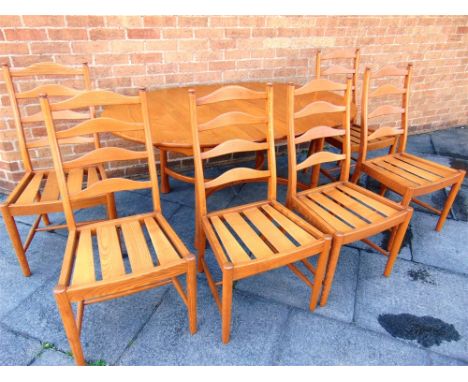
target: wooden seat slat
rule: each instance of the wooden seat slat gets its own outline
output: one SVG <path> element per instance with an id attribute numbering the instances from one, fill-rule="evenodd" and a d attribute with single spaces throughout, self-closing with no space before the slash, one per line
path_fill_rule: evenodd
<path id="1" fill-rule="evenodd" d="M 165 265 L 179 261 L 181 259 L 179 255 L 173 245 L 168 239 L 166 234 L 155 220 L 155 219 L 151 217 L 146 217 L 144 221 L 156 253 L 157 258 L 160 265 Z"/>
<path id="2" fill-rule="evenodd" d="M 391 216 L 397 211 L 389 206 L 383 203 L 378 200 L 378 194 L 375 198 L 366 195 L 363 193 L 359 192 L 352 188 L 347 185 L 337 185 L 337 189 L 361 201 L 365 204 L 384 214 L 386 216 Z"/>
<path id="3" fill-rule="evenodd" d="M 92 237 L 91 230 L 86 229 L 81 231 L 80 231 L 76 253 L 76 257 L 74 265 L 73 274 L 72 285 L 75 286 L 83 285 L 92 283 L 96 281 L 95 268 L 93 253 Z"/>
<path id="4" fill-rule="evenodd" d="M 30 204 L 34 202 L 38 194 L 44 174 L 43 172 L 36 172 L 16 201 L 16 204 Z"/>
<path id="5" fill-rule="evenodd" d="M 348 210 L 337 203 L 333 200 L 318 192 L 308 194 L 308 197 L 325 208 L 336 216 L 345 221 L 349 225 L 353 226 L 355 228 L 360 228 L 366 226 L 367 224 L 365 221 L 359 218 Z"/>
<path id="6" fill-rule="evenodd" d="M 259 236 L 255 231 L 244 219 L 239 213 L 235 212 L 236 213 L 228 213 L 223 216 L 226 221 L 250 250 L 256 258 L 265 258 L 272 255 L 273 253 L 269 247 Z"/>
<path id="7" fill-rule="evenodd" d="M 278 227 L 274 224 L 257 208 L 251 208 L 243 211 L 245 215 L 255 226 L 260 232 L 276 249 L 279 252 L 287 251 L 295 248 L 295 245 L 280 231 Z"/>
<path id="8" fill-rule="evenodd" d="M 153 262 L 139 221 L 134 219 L 133 221 L 123 222 L 121 226 L 125 244 L 133 273 L 137 273 L 149 270 L 153 267 Z"/>
<path id="9" fill-rule="evenodd" d="M 270 205 L 266 204 L 261 207 L 269 215 L 290 235 L 301 245 L 307 245 L 316 240 L 315 238 L 287 217 Z"/>
<path id="10" fill-rule="evenodd" d="M 53 171 L 47 173 L 47 177 L 46 181 L 41 197 L 41 202 L 54 201 L 58 200 L 60 195 L 57 178 L 56 173 Z"/>
<path id="11" fill-rule="evenodd" d="M 103 280 L 109 280 L 116 278 L 125 274 L 125 269 L 122 256 L 119 237 L 115 225 L 104 225 L 96 227 L 97 238 L 101 268 Z"/>
<path id="12" fill-rule="evenodd" d="M 247 253 L 245 251 L 239 244 L 232 234 L 229 231 L 222 221 L 218 216 L 212 216 L 210 220 L 214 229 L 216 233 L 219 237 L 221 242 L 224 247 L 226 254 L 233 264 L 236 264 L 249 261 L 251 260 Z"/>

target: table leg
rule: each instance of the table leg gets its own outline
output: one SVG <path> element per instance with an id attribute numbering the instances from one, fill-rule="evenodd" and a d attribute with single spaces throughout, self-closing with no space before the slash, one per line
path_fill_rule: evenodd
<path id="1" fill-rule="evenodd" d="M 167 151 L 163 149 L 160 149 L 160 169 L 161 175 L 160 173 L 161 179 L 161 192 L 164 193 L 169 193 L 170 191 L 169 177 L 166 171 L 167 165 Z"/>

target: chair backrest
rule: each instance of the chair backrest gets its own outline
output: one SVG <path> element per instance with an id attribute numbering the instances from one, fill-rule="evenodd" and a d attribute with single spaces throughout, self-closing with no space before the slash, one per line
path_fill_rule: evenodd
<path id="1" fill-rule="evenodd" d="M 360 48 L 354 49 L 340 49 L 324 53 L 320 50 L 317 51 L 316 56 L 315 74 L 317 79 L 319 79 L 324 76 L 341 75 L 347 76 L 352 74 L 352 83 L 353 87 L 352 94 L 352 102 L 356 103 L 357 82 L 360 59 Z M 325 68 L 321 68 L 324 61 L 328 63 L 336 59 L 340 64 L 330 65 Z M 349 66 L 340 65 L 342 61 L 351 61 L 351 65 Z"/>
<path id="2" fill-rule="evenodd" d="M 160 205 L 157 175 L 147 102 L 147 95 L 145 90 L 140 90 L 139 96 L 125 96 L 113 92 L 101 90 L 93 90 L 84 92 L 67 100 L 56 103 L 50 103 L 46 94 L 40 97 L 41 108 L 43 113 L 54 166 L 63 203 L 66 220 L 69 229 L 76 229 L 76 224 L 71 205 L 74 201 L 85 198 L 93 198 L 115 192 L 152 188 L 152 192 L 154 211 L 160 212 Z M 90 135 L 97 133 L 114 133 L 136 131 L 144 132 L 145 140 L 145 151 L 139 151 L 109 146 L 96 148 L 72 160 L 64 161 L 61 151 L 60 140 Z M 53 113 L 85 108 L 103 106 L 109 105 L 140 105 L 144 122 L 129 122 L 112 118 L 102 117 L 94 118 L 83 121 L 65 130 L 57 131 L 54 125 Z M 99 166 L 112 161 L 135 161 L 138 160 L 147 160 L 150 177 L 149 181 L 139 181 L 118 177 L 110 178 L 104 177 L 100 179 L 96 172 L 88 172 L 86 188 L 82 189 L 81 184 L 75 189 L 71 184 L 70 178 L 74 169 L 82 173 L 84 166 Z M 68 180 L 65 173 L 69 173 Z"/>
<path id="3" fill-rule="evenodd" d="M 38 99 L 41 94 L 46 94 L 50 97 L 62 98 L 75 96 L 86 90 L 91 90 L 91 83 L 88 64 L 84 63 L 79 67 L 72 67 L 50 62 L 37 63 L 27 67 L 18 69 L 10 69 L 7 64 L 2 64 L 3 74 L 13 113 L 19 149 L 24 168 L 28 172 L 33 170 L 33 164 L 30 154 L 30 150 L 48 146 L 48 142 L 47 138 L 27 141 L 25 131 L 26 126 L 43 122 L 43 115 L 40 110 L 28 115 L 27 116 L 26 106 L 21 103 L 29 102 L 28 108 L 32 108 L 30 102 L 35 101 L 35 106 L 39 106 Z M 55 83 L 42 83 L 30 90 L 22 91 L 17 90 L 18 86 L 14 83 L 25 79 L 34 80 L 40 77 L 45 79 L 69 77 L 69 78 L 78 77 L 83 85 L 81 89 L 73 88 Z M 94 108 L 90 108 L 89 112 L 83 113 L 69 112 L 55 113 L 53 118 L 68 121 L 87 119 L 94 116 Z M 94 143 L 96 147 L 100 147 L 99 137 L 96 133 L 92 139 L 87 139 L 69 140 L 63 143 Z"/>
<path id="4" fill-rule="evenodd" d="M 270 200 L 276 199 L 276 175 L 273 118 L 273 86 L 267 83 L 265 91 L 255 91 L 242 86 L 232 85 L 222 87 L 203 97 L 196 98 L 195 90 L 189 89 L 190 110 L 195 171 L 196 198 L 199 217 L 207 214 L 206 201 L 207 191 L 234 183 L 245 181 L 268 181 L 268 196 Z M 203 160 L 233 153 L 262 151 L 267 149 L 268 161 L 268 170 L 261 170 L 243 167 L 239 167 L 228 170 L 214 179 L 206 181 L 204 176 L 203 165 Z M 233 137 L 206 151 L 201 151 L 199 135 L 205 131 L 232 126 L 249 128 L 254 125 L 262 125 L 265 129 L 266 142 L 255 142 L 250 140 Z M 208 105 L 215 110 L 216 106 L 210 104 L 226 102 L 230 111 L 225 112 L 203 123 L 198 123 L 199 108 Z M 251 114 L 252 106 L 249 101 L 265 100 L 265 107 L 261 114 Z"/>
<path id="5" fill-rule="evenodd" d="M 409 90 L 412 74 L 412 64 L 408 64 L 406 69 L 398 68 L 392 65 L 385 66 L 373 74 L 369 68 L 364 71 L 363 89 L 361 107 L 361 131 L 360 160 L 366 160 L 368 142 L 374 139 L 393 136 L 399 137 L 398 152 L 404 152 L 406 148 L 408 129 Z M 378 126 L 369 135 L 369 121 L 390 115 L 396 115 L 400 115 L 401 121 L 400 127 L 388 126 Z M 396 105 L 392 99 L 392 104 L 387 103 L 386 98 L 384 103 L 380 102 L 378 106 L 369 112 L 369 106 L 372 100 L 377 98 L 384 97 L 394 98 L 391 96 L 397 96 L 399 99 Z M 384 81 L 392 78 L 401 81 L 401 88 L 392 83 L 381 83 Z M 372 81 L 378 81 L 378 85 L 375 89 L 371 91 Z M 392 150 L 396 150 L 396 144 L 394 144 Z"/>
<path id="6" fill-rule="evenodd" d="M 316 79 L 309 82 L 303 86 L 296 89 L 293 83 L 289 85 L 287 94 L 288 156 L 288 201 L 297 191 L 297 172 L 306 168 L 324 163 L 339 161 L 341 166 L 340 181 L 347 181 L 349 176 L 351 156 L 350 143 L 350 127 L 351 105 L 352 78 L 348 77 L 347 82 L 343 84 L 323 79 Z M 343 145 L 341 154 L 331 152 L 323 150 L 309 155 L 305 160 L 298 164 L 297 159 L 296 146 L 303 143 L 334 136 L 343 136 Z M 331 126 L 322 125 L 312 127 L 301 135 L 296 136 L 295 127 L 295 120 L 301 118 L 305 118 L 314 114 L 323 114 L 325 113 L 340 113 L 342 116 L 342 125 L 336 128 Z M 344 92 L 344 104 L 337 105 L 329 102 L 318 100 L 309 103 L 300 110 L 295 111 L 295 98 L 304 95 L 319 92 Z"/>

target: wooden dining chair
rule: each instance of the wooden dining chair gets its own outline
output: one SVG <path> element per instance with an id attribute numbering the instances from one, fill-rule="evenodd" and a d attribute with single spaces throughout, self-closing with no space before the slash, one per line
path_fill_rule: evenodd
<path id="1" fill-rule="evenodd" d="M 222 322 L 222 342 L 228 343 L 230 336 L 233 282 L 283 266 L 287 266 L 312 289 L 309 309 L 314 310 L 319 297 L 330 245 L 330 238 L 319 231 L 276 201 L 276 176 L 273 122 L 273 89 L 270 83 L 264 91 L 256 91 L 240 86 L 225 86 L 203 97 L 197 98 L 194 90 L 189 90 L 189 96 L 195 170 L 196 202 L 196 229 L 199 269 L 205 272 L 208 283 L 221 314 Z M 207 212 L 206 195 L 212 189 L 240 182 L 241 181 L 268 181 L 268 195 L 266 200 L 222 210 Z M 268 169 L 264 170 L 242 167 L 233 168 L 210 180 L 204 180 L 203 160 L 231 153 L 252 152 L 266 149 Z M 233 125 L 240 126 L 246 129 L 260 126 L 264 129 L 266 141 L 258 142 L 233 137 L 206 151 L 201 152 L 199 136 L 205 132 Z M 222 102 L 230 102 L 229 110 L 210 120 L 199 123 L 197 119 L 199 107 L 215 107 Z M 215 282 L 207 266 L 205 259 L 205 248 L 207 238 L 222 273 L 222 281 Z M 253 100 L 265 102 L 265 112 L 253 114 L 248 102 Z M 301 271 L 296 262 L 302 263 L 305 269 L 314 275 L 313 282 Z M 317 266 L 313 267 L 308 258 L 317 256 Z M 217 287 L 222 286 L 222 298 L 218 292 Z"/>
<path id="2" fill-rule="evenodd" d="M 53 291 L 75 361 L 79 365 L 85 364 L 80 338 L 83 315 L 85 305 L 125 296 L 159 286 L 172 283 L 188 309 L 189 327 L 192 334 L 196 332 L 196 261 L 163 216 L 161 210 L 153 144 L 148 113 L 146 92 L 142 89 L 138 96 L 124 96 L 109 91 L 96 90 L 82 93 L 70 99 L 57 103 L 49 103 L 47 96 L 42 96 L 40 100 L 46 126 L 59 188 L 69 232 L 63 263 L 58 283 Z M 73 213 L 73 202 L 117 192 L 144 189 L 151 188 L 153 201 L 153 211 L 123 218 L 91 223 L 78 226 Z M 96 148 L 75 159 L 67 161 L 62 160 L 60 140 L 97 133 L 125 132 L 126 131 L 143 131 L 146 139 L 145 150 L 139 151 L 110 146 Z M 132 161 L 143 160 L 148 162 L 149 180 L 140 181 L 117 177 L 101 179 L 94 176 L 88 180 L 84 190 L 73 189 L 67 181 L 66 174 L 69 170 L 116 161 Z M 143 118 L 143 123 L 132 123 L 110 118 L 101 117 L 87 120 L 65 130 L 56 131 L 53 113 L 88 107 L 131 104 L 140 106 Z M 177 277 L 186 276 L 186 293 Z M 77 303 L 76 318 L 72 308 L 71 303 Z M 127 261 L 123 257 L 123 253 L 127 254 Z"/>
<path id="3" fill-rule="evenodd" d="M 441 216 L 436 225 L 437 232 L 441 230 L 465 177 L 465 171 L 444 166 L 406 152 L 406 148 L 408 136 L 408 123 L 410 87 L 412 72 L 412 65 L 410 64 L 404 69 L 393 66 L 386 66 L 373 74 L 369 68 L 365 70 L 363 87 L 362 126 L 361 136 L 362 142 L 359 159 L 352 179 L 356 184 L 362 171 L 382 184 L 381 195 L 385 195 L 386 190 L 390 189 L 402 196 L 401 205 L 408 206 L 412 201 Z M 398 149 L 394 148 L 389 154 L 372 159 L 367 158 L 369 142 L 376 137 L 390 137 L 395 136 L 399 138 Z M 425 195 L 447 187 L 451 187 L 445 205 L 441 211 L 417 198 L 418 196 Z M 371 127 L 369 121 L 391 115 L 400 115 L 400 126 L 381 126 L 381 124 Z M 369 112 L 370 101 L 383 96 L 398 96 L 400 100 L 397 105 L 384 103 Z M 398 87 L 391 83 L 381 84 L 383 78 L 387 79 L 392 78 L 403 80 L 403 87 Z M 372 81 L 380 81 L 380 85 L 374 91 L 370 90 Z"/>
<path id="4" fill-rule="evenodd" d="M 350 120 L 352 81 L 349 77 L 347 83 L 343 84 L 322 79 L 314 80 L 297 89 L 291 84 L 288 89 L 288 143 L 289 175 L 287 205 L 301 213 L 309 222 L 317 227 L 323 232 L 333 235 L 332 244 L 320 304 L 322 306 L 326 305 L 342 245 L 361 240 L 376 250 L 388 257 L 384 275 L 389 276 L 400 249 L 401 244 L 412 215 L 412 209 L 386 199 L 348 181 L 350 166 Z M 303 169 L 334 161 L 339 161 L 341 170 L 339 181 L 297 192 L 297 172 Z M 343 136 L 342 153 L 338 154 L 323 150 L 312 154 L 298 164 L 297 160 L 296 145 L 332 136 Z M 295 120 L 319 113 L 342 113 L 342 126 L 337 128 L 325 125 L 313 127 L 301 135 L 295 136 Z M 345 106 L 337 105 L 323 101 L 314 101 L 295 111 L 296 99 L 307 94 L 322 91 L 345 92 Z M 386 251 L 368 238 L 394 227 L 398 230 L 393 243 Z"/>
<path id="5" fill-rule="evenodd" d="M 315 79 L 325 78 L 336 80 L 342 78 L 344 82 L 348 76 L 352 76 L 352 103 L 357 104 L 357 89 L 359 72 L 360 56 L 360 48 L 353 49 L 342 49 L 332 50 L 324 53 L 320 50 L 317 50 L 315 64 Z M 323 140 L 317 140 L 310 143 L 307 156 L 311 155 L 315 151 L 322 151 L 325 141 L 341 150 L 343 144 L 341 135 L 333 137 L 329 137 Z M 358 152 L 359 148 L 359 143 L 358 139 L 360 130 L 360 126 L 356 124 L 356 116 L 351 121 L 351 153 Z M 330 169 L 321 168 L 321 172 L 330 179 L 335 180 L 334 172 L 340 169 L 337 167 Z M 324 68 L 324 63 L 330 64 Z M 333 63 L 338 61 L 338 64 Z M 350 65 L 345 65 L 346 62 Z"/>
<path id="6" fill-rule="evenodd" d="M 88 65 L 84 64 L 79 68 L 69 67 L 54 63 L 38 63 L 25 68 L 11 70 L 5 63 L 3 67 L 3 74 L 14 118 L 18 148 L 25 173 L 14 189 L 0 207 L 6 227 L 24 276 L 29 276 L 31 272 L 26 256 L 26 252 L 36 232 L 64 228 L 64 225 L 52 225 L 47 214 L 63 211 L 62 203 L 59 197 L 56 174 L 52 168 L 36 168 L 30 151 L 41 150 L 48 147 L 48 138 L 43 138 L 27 141 L 28 130 L 35 127 L 39 124 L 43 124 L 43 116 L 40 110 L 28 114 L 26 108 L 39 107 L 39 95 L 45 93 L 54 98 L 61 99 L 78 95 L 85 89 L 91 89 L 91 83 Z M 96 172 L 105 179 L 106 174 L 102 166 L 94 167 L 85 167 L 66 172 L 67 182 L 74 188 L 81 188 L 85 181 L 86 177 L 96 176 Z M 114 218 L 116 213 L 113 195 L 109 194 L 98 198 L 81 200 L 73 205 L 74 210 L 104 204 L 107 208 L 108 217 Z M 85 111 L 55 113 L 54 117 L 65 123 L 94 117 L 94 108 Z M 15 216 L 37 215 L 23 244 L 15 220 Z M 42 83 L 30 90 L 18 91 L 13 80 L 23 81 L 26 79 L 31 80 L 38 77 L 55 78 L 53 83 Z M 94 134 L 91 138 L 62 140 L 68 144 L 77 144 L 92 143 L 96 148 L 100 146 L 99 134 Z M 83 84 L 82 89 L 72 88 L 56 83 L 56 77 L 69 79 L 76 78 Z M 44 227 L 39 227 L 41 219 L 44 223 Z M 28 106 L 23 104 L 29 102 Z"/>
<path id="7" fill-rule="evenodd" d="M 331 52 L 324 55 L 319 51 L 316 57 L 316 78 L 320 78 L 326 75 L 345 75 L 348 73 L 352 75 L 353 90 L 352 95 L 352 102 L 357 105 L 357 92 L 358 74 L 360 59 L 360 50 L 358 49 L 353 51 L 348 50 Z M 395 136 L 382 136 L 380 137 L 372 137 L 372 139 L 367 139 L 367 151 L 373 151 L 389 147 L 390 151 L 395 149 L 399 138 Z M 351 154 L 359 153 L 361 145 L 361 126 L 354 118 L 351 122 L 350 140 L 351 144 Z M 331 66 L 323 70 L 321 69 L 322 61 L 335 60 L 333 59 L 348 60 L 352 60 L 353 63 L 352 67 L 335 66 Z M 340 150 L 343 144 L 341 135 L 334 137 L 328 137 L 326 141 Z M 353 155 L 352 160 L 356 159 Z M 362 92 L 362 97 L 365 95 Z M 324 174 L 327 175 L 326 171 Z"/>

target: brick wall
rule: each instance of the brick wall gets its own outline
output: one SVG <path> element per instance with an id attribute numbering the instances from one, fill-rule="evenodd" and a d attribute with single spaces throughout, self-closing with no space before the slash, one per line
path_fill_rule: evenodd
<path id="1" fill-rule="evenodd" d="M 468 17 L 390 17 L 242 16 L 130 16 L 0 16 L 0 62 L 7 62 L 13 67 L 21 67 L 42 61 L 54 61 L 66 64 L 78 64 L 84 61 L 90 62 L 94 86 L 128 92 L 135 87 L 146 86 L 150 88 L 177 86 L 186 84 L 258 80 L 265 81 L 305 81 L 313 71 L 316 48 L 362 47 L 362 69 L 368 65 L 375 68 L 388 63 L 403 64 L 410 61 L 415 64 L 412 90 L 410 124 L 413 132 L 450 127 L 467 123 L 468 107 L 467 47 Z M 4 84 L 0 80 L 0 189 L 9 190 L 22 174 L 13 131 L 14 127 Z M 35 134 L 42 135 L 41 129 L 37 129 Z"/>

